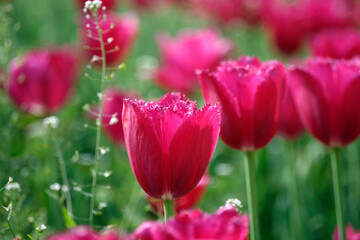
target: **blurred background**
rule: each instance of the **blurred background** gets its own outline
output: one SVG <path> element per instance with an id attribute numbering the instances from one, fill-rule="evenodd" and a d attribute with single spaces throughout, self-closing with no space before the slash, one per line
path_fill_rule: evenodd
<path id="1" fill-rule="evenodd" d="M 30 239 L 27 235 L 36 236 L 35 228 L 43 223 L 47 228 L 40 238 L 64 229 L 70 224 L 62 212 L 63 193 L 50 185 L 62 182 L 56 157 L 57 145 L 63 154 L 71 187 L 74 221 L 79 225 L 88 223 L 90 183 L 96 132 L 94 123 L 84 110 L 84 106 L 96 104 L 100 81 L 97 69 L 87 69 L 88 59 L 84 59 L 76 85 L 62 109 L 54 114 L 60 119 L 59 127 L 50 133 L 42 124 L 43 119 L 19 110 L 9 98 L 5 91 L 0 91 L 0 188 L 6 185 L 10 176 L 17 185 L 3 189 L 0 193 L 0 205 L 6 208 L 12 205 L 10 221 L 15 232 L 24 239 Z M 269 145 L 258 154 L 256 175 L 262 239 L 293 239 L 291 235 L 293 213 L 291 207 L 294 176 L 297 180 L 304 239 L 330 239 L 335 228 L 335 215 L 329 150 L 306 134 L 291 142 L 277 136 Z M 287 63 L 311 54 L 306 43 L 299 46 L 295 53 L 284 54 L 275 46 L 272 32 L 265 23 L 241 19 L 231 23 L 205 16 L 190 3 L 155 6 L 151 9 L 120 1 L 114 11 L 119 13 L 134 12 L 139 19 L 139 33 L 124 62 L 126 66 L 114 71 L 114 78 L 106 86 L 116 86 L 127 92 L 133 92 L 145 99 L 157 99 L 167 92 L 150 79 L 148 72 L 161 65 L 162 59 L 156 39 L 157 34 L 166 33 L 174 37 L 183 29 L 211 28 L 232 42 L 233 47 L 226 58 L 237 58 L 242 55 L 256 56 L 263 60 L 278 59 Z M 80 35 L 82 12 L 75 1 L 35 0 L 0 0 L 0 68 L 7 72 L 10 60 L 32 49 L 61 45 L 71 45 L 82 51 L 83 44 Z M 100 229 L 112 226 L 124 232 L 131 232 L 146 219 L 158 219 L 147 203 L 145 196 L 132 173 L 125 148 L 113 143 L 106 135 L 102 133 L 101 144 L 111 149 L 100 161 L 96 205 L 100 205 L 99 214 L 95 216 L 95 228 Z M 211 181 L 198 207 L 211 214 L 230 198 L 239 198 L 247 210 L 243 153 L 229 148 L 219 139 L 217 146 L 209 167 Z M 360 144 L 359 140 L 342 151 L 342 170 L 346 220 L 356 229 L 360 229 Z M 2 211 L 0 217 L 0 239 L 12 239 L 5 217 L 10 212 Z M 186 96 L 198 102 L 198 108 L 203 105 L 201 91 L 197 89 Z M 86 78 L 85 72 L 93 77 Z"/>

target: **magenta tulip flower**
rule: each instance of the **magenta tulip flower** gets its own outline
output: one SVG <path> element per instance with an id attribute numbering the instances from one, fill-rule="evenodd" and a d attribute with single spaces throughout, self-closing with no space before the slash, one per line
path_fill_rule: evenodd
<path id="1" fill-rule="evenodd" d="M 208 165 L 216 145 L 220 128 L 220 107 L 217 105 L 207 105 L 199 111 L 196 107 L 196 103 L 187 99 L 179 93 L 169 93 L 163 97 L 157 102 L 145 102 L 141 100 L 135 100 L 125 99 L 123 113 L 123 127 L 126 146 L 128 153 L 131 167 L 136 178 L 145 192 L 153 198 L 165 200 L 173 200 L 184 196 L 190 192 L 198 184 Z"/>
<path id="2" fill-rule="evenodd" d="M 302 123 L 295 104 L 294 101 L 292 94 L 288 85 L 288 79 L 287 81 L 287 85 L 283 100 L 281 105 L 279 118 L 278 127 L 277 133 L 284 138 L 288 140 L 294 140 L 298 138 L 304 131 L 304 127 Z"/>
<path id="3" fill-rule="evenodd" d="M 103 15 L 99 15 L 101 19 L 100 27 L 103 31 L 103 39 L 105 46 L 107 66 L 115 66 L 123 62 L 128 54 L 134 42 L 139 30 L 139 23 L 137 17 L 131 14 L 123 15 L 118 15 L 114 13 L 106 12 L 106 19 L 103 18 Z M 83 43 L 86 55 L 89 60 L 96 65 L 100 66 L 102 62 L 100 44 L 99 38 L 94 19 L 93 18 L 84 21 L 81 31 Z"/>
<path id="4" fill-rule="evenodd" d="M 349 59 L 356 56 L 360 56 L 360 34 L 358 30 L 354 28 L 335 28 L 337 29 L 324 30 L 317 34 L 310 43 L 310 47 L 312 52 L 314 56 L 337 58 L 342 59 L 342 58 Z"/>
<path id="5" fill-rule="evenodd" d="M 141 240 L 186 240 L 184 239 L 199 240 L 213 239 L 220 240 L 246 240 L 249 232 L 248 227 L 249 219 L 247 215 L 240 215 L 232 205 L 226 205 L 213 214 L 204 213 L 199 210 L 181 213 L 173 219 L 170 219 L 165 226 L 158 222 L 144 222 L 133 234 L 133 238 Z"/>
<path id="6" fill-rule="evenodd" d="M 229 51 L 231 48 L 231 43 L 227 40 L 220 37 L 216 32 L 209 30 L 200 30 L 194 32 L 184 31 L 179 34 L 175 40 L 166 35 L 162 35 L 158 38 L 158 42 L 163 62 L 162 66 L 160 67 L 155 75 L 155 81 L 161 86 L 166 89 L 180 91 L 186 93 L 193 92 L 198 86 L 198 81 L 196 75 L 196 69 L 211 69 L 215 67 Z"/>
<path id="7" fill-rule="evenodd" d="M 341 186 L 340 167 L 340 148 L 346 146 L 357 139 L 360 134 L 360 112 L 355 110 L 359 107 L 360 97 L 360 59 L 343 60 L 315 58 L 308 60 L 306 68 L 293 68 L 289 74 L 291 90 L 300 115 L 305 128 L 317 139 L 325 145 L 331 148 L 331 159 L 333 175 L 335 204 L 336 214 L 341 240 L 346 240 L 345 225 L 345 221 L 343 211 L 343 203 Z"/>
<path id="8" fill-rule="evenodd" d="M 31 51 L 20 57 L 16 58 L 10 63 L 9 70 L 9 82 L 4 84 L 3 86 L 15 104 L 22 110 L 34 115 L 42 115 L 53 114 L 63 106 L 76 82 L 79 70 L 78 61 L 76 50 L 68 48 L 50 48 L 48 49 L 39 49 Z"/>
<path id="9" fill-rule="evenodd" d="M 244 151 L 253 151 L 262 148 L 272 139 L 276 132 L 277 128 L 279 114 L 279 110 L 283 92 L 283 85 L 285 74 L 285 69 L 281 63 L 276 61 L 272 61 L 261 63 L 256 57 L 243 57 L 236 61 L 225 61 L 212 73 L 208 71 L 204 71 L 200 73 L 201 87 L 205 101 L 211 103 L 220 102 L 222 106 L 222 122 L 220 135 L 224 142 L 233 148 Z"/>
<path id="10" fill-rule="evenodd" d="M 174 201 L 174 210 L 176 215 L 181 212 L 185 210 L 188 210 L 194 208 L 199 202 L 205 193 L 208 185 L 210 181 L 210 178 L 207 173 L 205 173 L 198 184 L 191 192 L 184 196 Z M 152 198 L 149 195 L 147 198 L 148 202 L 152 208 L 155 213 L 163 214 L 163 204 L 160 200 Z"/>
<path id="11" fill-rule="evenodd" d="M 346 234 L 347 240 L 360 240 L 360 231 L 356 232 L 352 226 L 348 226 L 346 229 Z M 340 240 L 338 229 L 336 229 L 333 236 L 333 240 Z"/>
<path id="12" fill-rule="evenodd" d="M 113 230 L 105 232 L 101 234 L 99 234 L 94 231 L 88 227 L 86 226 L 79 226 L 62 233 L 58 234 L 54 234 L 45 239 L 50 240 L 129 240 L 133 239 L 129 236 L 130 237 L 123 237 Z"/>
<path id="13" fill-rule="evenodd" d="M 102 128 L 107 136 L 116 144 L 121 147 L 124 146 L 124 138 L 122 122 L 123 99 L 126 98 L 133 97 L 137 96 L 137 94 L 115 88 L 110 88 L 104 91 L 103 109 L 102 124 Z M 91 109 L 91 118 L 95 120 L 98 116 L 98 106 L 92 106 Z"/>
<path id="14" fill-rule="evenodd" d="M 348 60 L 341 60 L 318 58 L 308 59 L 306 68 L 294 68 L 289 72 L 290 84 L 295 102 L 302 120 L 306 128 L 312 135 L 326 146 L 335 147 L 342 147 L 348 145 L 359 137 L 360 133 L 360 112 L 356 110 L 360 101 L 360 59 Z"/>

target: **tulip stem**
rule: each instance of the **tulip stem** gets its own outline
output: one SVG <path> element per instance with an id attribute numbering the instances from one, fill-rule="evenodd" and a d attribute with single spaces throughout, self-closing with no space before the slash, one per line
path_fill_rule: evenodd
<path id="1" fill-rule="evenodd" d="M 246 183 L 248 211 L 250 216 L 250 239 L 253 240 L 259 240 L 260 238 L 259 227 L 258 215 L 257 202 L 256 192 L 255 177 L 255 152 L 246 152 L 245 171 L 246 179 Z"/>
<path id="2" fill-rule="evenodd" d="M 104 85 L 106 74 L 106 55 L 104 42 L 103 37 L 103 31 L 100 26 L 98 15 L 96 12 L 94 16 L 97 32 L 98 31 L 100 45 L 102 57 L 102 70 L 100 87 L 99 102 L 99 113 L 98 117 L 96 121 L 96 142 L 95 153 L 94 168 L 92 172 L 92 178 L 93 176 L 91 189 L 90 210 L 90 215 L 89 220 L 91 228 L 93 225 L 94 211 L 96 192 L 97 178 L 97 174 L 99 162 L 100 154 L 100 142 L 102 122 L 103 110 L 103 99 Z"/>
<path id="3" fill-rule="evenodd" d="M 331 151 L 331 155 L 332 169 L 333 179 L 334 195 L 335 201 L 336 215 L 338 231 L 340 240 L 346 240 L 345 226 L 344 222 L 343 201 L 342 191 L 341 189 L 340 168 L 340 149 L 336 148 L 332 148 Z"/>
<path id="4" fill-rule="evenodd" d="M 169 217 L 173 216 L 173 200 L 165 200 L 163 201 L 164 213 L 164 222 L 166 223 Z"/>

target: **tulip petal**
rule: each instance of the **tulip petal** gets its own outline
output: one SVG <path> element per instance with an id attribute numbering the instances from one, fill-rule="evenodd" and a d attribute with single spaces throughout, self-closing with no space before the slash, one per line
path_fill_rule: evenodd
<path id="1" fill-rule="evenodd" d="M 162 162 L 163 154 L 160 141 L 154 130 L 154 126 L 150 118 L 145 116 L 138 108 L 138 106 L 127 99 L 124 100 L 123 115 L 123 128 L 126 145 L 130 161 L 131 167 L 137 180 L 146 193 L 156 198 L 161 198 L 163 192 L 164 180 L 163 173 L 164 171 Z"/>
<path id="2" fill-rule="evenodd" d="M 299 110 L 302 121 L 306 128 L 318 139 L 326 145 L 330 144 L 330 134 L 329 130 L 331 125 L 329 120 L 330 118 L 330 110 L 328 106 L 323 87 L 317 78 L 301 69 L 292 69 L 289 73 L 289 81 L 292 93 L 294 97 L 295 102 Z"/>

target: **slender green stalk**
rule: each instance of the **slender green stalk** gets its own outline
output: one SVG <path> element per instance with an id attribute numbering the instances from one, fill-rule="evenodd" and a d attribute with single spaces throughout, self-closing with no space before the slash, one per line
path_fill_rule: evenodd
<path id="1" fill-rule="evenodd" d="M 290 224 L 293 238 L 296 240 L 302 240 L 306 238 L 303 235 L 301 220 L 301 207 L 299 195 L 299 187 L 296 168 L 296 162 L 297 158 L 296 153 L 296 149 L 295 143 L 292 142 L 287 146 L 288 150 L 288 158 L 291 176 L 292 179 L 291 184 L 289 191 L 291 195 L 290 220 Z"/>
<path id="2" fill-rule="evenodd" d="M 340 171 L 340 149 L 336 148 L 332 148 L 331 151 L 332 172 L 333 176 L 333 180 L 334 194 L 335 202 L 336 214 L 337 224 L 339 235 L 339 239 L 342 240 L 346 240 L 345 225 L 344 217 L 343 204 L 343 199 L 341 186 Z"/>
<path id="3" fill-rule="evenodd" d="M 1 206 L 2 204 L 0 201 L 0 208 L 2 209 L 4 217 L 5 218 L 10 231 L 14 239 L 16 238 L 15 232 L 14 232 L 10 222 L 8 218 L 7 213 L 3 207 Z"/>
<path id="4" fill-rule="evenodd" d="M 173 200 L 165 200 L 163 201 L 164 213 L 164 222 L 166 223 L 169 217 L 173 216 Z"/>
<path id="5" fill-rule="evenodd" d="M 58 161 L 62 178 L 63 185 L 65 185 L 67 189 L 66 193 L 65 191 L 66 203 L 66 208 L 70 216 L 73 217 L 72 205 L 71 194 L 71 190 L 67 175 L 66 167 L 63 155 L 61 151 L 57 137 L 57 135 L 53 135 L 56 133 L 52 133 L 52 136 L 51 136 L 53 144 L 55 148 L 55 151 Z"/>
<path id="6" fill-rule="evenodd" d="M 94 169 L 92 173 L 93 179 L 91 189 L 90 212 L 90 226 L 93 226 L 94 211 L 96 191 L 97 178 L 97 174 L 99 162 L 100 154 L 100 142 L 102 122 L 103 110 L 103 102 L 104 96 L 103 98 L 104 87 L 106 72 L 106 55 L 104 42 L 103 37 L 103 31 L 100 26 L 98 15 L 97 13 L 93 15 L 95 19 L 96 28 L 98 32 L 100 45 L 102 56 L 102 70 L 100 88 L 99 110 L 99 114 L 96 123 L 97 128 L 96 131 L 96 141 L 95 154 Z"/>
<path id="7" fill-rule="evenodd" d="M 259 226 L 258 215 L 257 203 L 255 179 L 255 152 L 246 152 L 245 170 L 246 180 L 247 199 L 248 201 L 248 210 L 250 217 L 250 239 L 253 240 L 259 240 L 260 238 Z"/>

